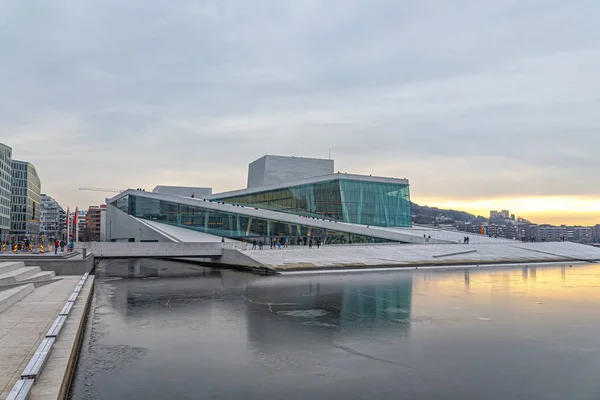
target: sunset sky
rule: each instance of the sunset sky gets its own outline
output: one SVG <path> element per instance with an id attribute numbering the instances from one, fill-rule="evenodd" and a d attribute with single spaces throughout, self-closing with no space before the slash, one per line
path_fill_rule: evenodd
<path id="1" fill-rule="evenodd" d="M 598 183 L 600 136 L 600 2 L 593 0 L 534 0 L 522 1 L 460 0 L 429 2 L 418 0 L 222 0 L 218 1 L 182 0 L 173 3 L 155 0 L 9 1 L 0 2 L 0 44 L 3 56 L 0 65 L 0 141 L 12 147 L 14 158 L 33 162 L 41 175 L 43 190 L 71 209 L 101 203 L 111 193 L 81 192 L 78 187 L 151 188 L 158 184 L 212 186 L 215 192 L 245 187 L 248 163 L 266 153 L 326 158 L 330 149 L 338 171 L 409 178 L 413 200 L 420 204 L 452 208 L 488 215 L 490 209 L 505 209 L 538 223 L 600 224 L 600 187 Z"/>

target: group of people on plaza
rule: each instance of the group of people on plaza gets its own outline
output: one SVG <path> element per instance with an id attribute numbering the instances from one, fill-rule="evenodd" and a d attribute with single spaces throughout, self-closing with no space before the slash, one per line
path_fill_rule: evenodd
<path id="1" fill-rule="evenodd" d="M 290 246 L 290 237 L 273 237 L 269 238 L 270 248 L 273 249 L 284 249 Z M 312 249 L 314 243 L 319 249 L 322 243 L 319 238 L 315 238 L 313 242 L 313 238 L 307 238 L 303 242 L 302 238 L 296 238 L 296 245 L 304 245 L 308 244 L 309 249 Z M 264 242 L 261 240 L 252 240 L 252 250 L 262 250 L 264 246 Z"/>
<path id="2" fill-rule="evenodd" d="M 58 248 L 60 247 L 61 252 L 64 252 L 65 246 L 67 246 L 67 250 L 68 252 L 72 252 L 74 247 L 74 242 L 71 240 L 68 244 L 63 240 L 54 239 L 54 246 L 55 254 L 59 253 L 58 252 Z"/>

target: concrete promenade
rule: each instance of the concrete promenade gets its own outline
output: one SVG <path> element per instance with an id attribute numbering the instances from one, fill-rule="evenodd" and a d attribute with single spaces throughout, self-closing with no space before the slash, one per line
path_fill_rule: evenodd
<path id="1" fill-rule="evenodd" d="M 566 242 L 525 243 L 505 239 L 500 242 L 487 243 L 483 242 L 468 244 L 440 244 L 416 245 L 395 243 L 375 244 L 328 245 L 318 247 L 313 244 L 312 249 L 307 246 L 293 246 L 279 250 L 264 246 L 263 250 L 253 249 L 251 244 L 240 242 L 212 242 L 166 243 L 162 242 L 128 243 L 81 243 L 82 250 L 95 257 L 114 258 L 172 258 L 200 262 L 206 265 L 238 267 L 252 270 L 259 273 L 276 273 L 286 271 L 296 271 L 369 268 L 440 266 L 520 264 L 527 263 L 600 262 L 600 248 L 581 244 Z"/>
<path id="2" fill-rule="evenodd" d="M 244 262 L 249 266 L 266 268 L 276 272 L 365 268 L 403 267 L 472 265 L 508 264 L 519 263 L 578 262 L 591 262 L 600 261 L 600 249 L 590 246 L 566 242 L 530 243 L 523 243 L 516 241 L 510 241 L 504 244 L 436 245 L 410 245 L 396 244 L 374 245 L 341 245 L 307 248 L 291 248 L 279 250 L 271 250 L 268 246 L 263 250 L 245 250 L 240 252 L 248 261 L 238 257 L 240 263 Z"/>
<path id="3" fill-rule="evenodd" d="M 184 243 L 162 242 L 81 242 L 77 244 L 78 248 L 82 252 L 88 254 L 92 254 L 97 258 L 132 258 L 155 257 L 198 257 L 217 258 L 222 256 L 224 249 L 240 249 L 245 248 L 245 244 L 240 242 L 194 242 Z"/>
<path id="4" fill-rule="evenodd" d="M 66 321 L 63 329 L 53 346 L 50 356 L 41 374 L 40 378 L 36 379 L 36 383 L 31 392 L 30 400 L 36 400 L 63 399 L 67 396 L 72 377 L 76 368 L 77 360 L 77 354 L 80 340 L 85 328 L 84 324 L 87 313 L 87 306 L 91 298 L 92 290 L 94 283 L 94 276 L 90 275 L 87 280 L 80 293 L 79 297 L 72 308 Z"/>
<path id="5" fill-rule="evenodd" d="M 64 305 L 82 277 L 78 276 L 62 276 L 60 280 L 38 287 L 24 298 L 0 314 L 0 399 L 6 399 L 11 390 Z M 51 356 L 43 370 L 33 389 L 31 399 L 57 399 L 66 378 L 67 365 L 72 356 L 75 349 L 75 333 L 83 323 L 84 308 L 93 286 L 93 276 L 90 275 L 73 308 L 73 313 L 69 315 L 65 326 L 52 350 Z"/>

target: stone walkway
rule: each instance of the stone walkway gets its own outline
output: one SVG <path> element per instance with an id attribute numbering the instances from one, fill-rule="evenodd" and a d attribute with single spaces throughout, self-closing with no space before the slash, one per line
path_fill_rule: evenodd
<path id="1" fill-rule="evenodd" d="M 279 250 L 272 250 L 268 247 L 263 250 L 243 250 L 243 254 L 253 259 L 258 263 L 278 271 L 307 270 L 318 268 L 335 268 L 342 269 L 347 266 L 382 267 L 389 266 L 464 265 L 483 263 L 497 263 L 568 262 L 600 260 L 600 248 L 579 244 L 566 242 L 522 243 L 518 241 L 511 241 L 506 244 L 471 244 L 467 245 L 451 244 L 425 245 L 396 244 L 366 245 L 329 245 L 319 248 L 294 248 Z"/>
<path id="2" fill-rule="evenodd" d="M 90 293 L 94 284 L 94 276 L 90 275 L 82 289 L 70 312 L 63 329 L 58 337 L 51 351 L 50 356 L 32 390 L 29 400 L 53 400 L 58 399 L 62 389 L 67 393 L 71 375 L 74 371 L 79 341 L 79 333 L 83 334 L 83 324 L 86 314 L 86 304 L 91 293 Z"/>
<path id="3" fill-rule="evenodd" d="M 29 295 L 0 314 L 0 399 L 5 399 L 36 349 L 73 290 L 82 276 L 62 276 L 60 281 L 51 283 L 37 288 Z"/>

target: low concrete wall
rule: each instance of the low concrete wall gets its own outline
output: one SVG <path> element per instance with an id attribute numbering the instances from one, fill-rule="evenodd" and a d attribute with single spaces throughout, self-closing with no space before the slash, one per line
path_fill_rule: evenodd
<path id="1" fill-rule="evenodd" d="M 225 249 L 231 250 L 245 248 L 244 244 L 237 242 L 221 242 L 183 243 L 155 242 L 81 242 L 77 244 L 77 249 L 88 254 L 92 253 L 96 257 L 114 258 L 137 257 L 159 257 L 163 258 L 174 257 L 220 257 Z"/>
<path id="2" fill-rule="evenodd" d="M 42 271 L 54 271 L 56 275 L 82 275 L 87 272 L 91 272 L 94 266 L 94 258 L 88 254 L 84 259 L 79 255 L 73 257 L 67 258 L 44 256 L 35 256 L 25 255 L 21 257 L 19 256 L 13 256 L 8 259 L 2 259 L 0 262 L 5 261 L 19 261 L 24 262 L 27 267 L 39 266 Z"/>
<path id="3" fill-rule="evenodd" d="M 26 265 L 39 266 L 44 271 L 54 271 L 58 275 L 82 275 L 85 273 L 90 273 L 94 266 L 94 258 L 89 255 L 85 259 L 73 260 L 75 259 L 59 260 L 47 260 L 25 261 Z"/>
<path id="4" fill-rule="evenodd" d="M 254 270 L 258 272 L 265 273 L 275 273 L 275 271 L 269 268 L 263 264 L 248 256 L 236 249 L 224 249 L 223 252 L 222 257 L 218 259 L 213 261 L 213 264 L 217 266 L 220 264 L 222 265 L 238 267 L 242 267 Z"/>

